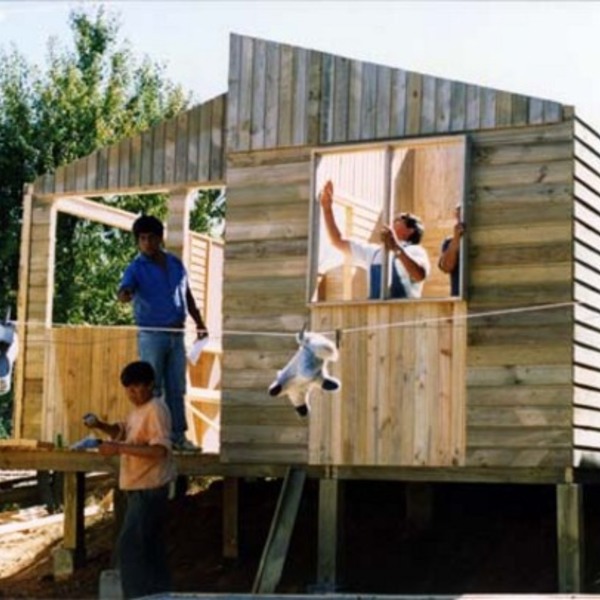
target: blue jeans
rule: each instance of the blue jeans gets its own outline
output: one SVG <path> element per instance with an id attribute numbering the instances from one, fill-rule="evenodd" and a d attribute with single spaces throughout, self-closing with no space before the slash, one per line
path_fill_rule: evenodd
<path id="1" fill-rule="evenodd" d="M 186 356 L 183 332 L 142 331 L 138 332 L 138 351 L 140 359 L 151 364 L 155 372 L 155 394 L 159 395 L 164 392 L 166 404 L 171 412 L 173 441 L 180 441 L 184 438 L 187 427 L 184 399 L 186 390 Z"/>
<path id="2" fill-rule="evenodd" d="M 125 598 L 135 598 L 165 592 L 170 589 L 170 580 L 164 536 L 164 529 L 168 506 L 168 484 L 159 488 L 144 490 L 126 491 L 127 507 L 117 546 L 119 567 L 123 591 Z"/>

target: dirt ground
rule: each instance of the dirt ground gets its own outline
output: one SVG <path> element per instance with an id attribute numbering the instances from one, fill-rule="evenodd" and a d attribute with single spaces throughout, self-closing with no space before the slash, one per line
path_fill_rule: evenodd
<path id="1" fill-rule="evenodd" d="M 346 488 L 339 592 L 360 593 L 452 594 L 457 593 L 547 593 L 557 592 L 554 487 L 548 486 L 438 484 L 433 487 L 433 519 L 425 530 L 413 530 L 405 517 L 404 484 L 348 482 Z M 276 503 L 281 482 L 257 480 L 240 483 L 240 556 L 234 560 L 224 560 L 221 553 L 222 483 L 217 480 L 203 491 L 193 481 L 188 494 L 170 502 L 168 549 L 174 592 L 250 593 Z M 0 538 L 0 598 L 97 598 L 100 571 L 110 568 L 114 528 L 111 513 L 96 516 L 86 529 L 87 564 L 67 581 L 54 581 L 51 550 L 60 543 L 61 525 Z M 279 589 L 280 593 L 307 593 L 316 589 L 317 482 L 308 481 Z M 586 530 L 586 592 L 600 592 L 600 555 L 598 510 L 600 494 L 596 488 L 589 488 L 585 500 Z M 6 576 L 6 562 L 12 563 L 12 574 Z"/>

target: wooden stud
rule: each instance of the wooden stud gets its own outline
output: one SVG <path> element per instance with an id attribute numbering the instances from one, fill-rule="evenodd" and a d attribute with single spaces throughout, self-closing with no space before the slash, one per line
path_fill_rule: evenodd
<path id="1" fill-rule="evenodd" d="M 290 467 L 283 482 L 278 502 L 269 533 L 254 582 L 252 590 L 252 594 L 265 594 L 274 593 L 280 580 L 296 518 L 306 477 L 306 470 Z"/>
<path id="2" fill-rule="evenodd" d="M 433 488 L 431 484 L 418 482 L 407 482 L 405 488 L 406 510 L 406 525 L 409 533 L 419 534 L 426 531 L 431 527 L 433 520 Z"/>
<path id="3" fill-rule="evenodd" d="M 63 544 L 64 548 L 73 552 L 74 562 L 75 569 L 84 565 L 86 556 L 84 523 L 85 478 L 85 473 L 81 472 L 64 473 L 64 539 Z"/>
<path id="4" fill-rule="evenodd" d="M 317 587 L 321 593 L 327 593 L 335 591 L 340 585 L 340 552 L 343 545 L 342 535 L 343 531 L 343 506 L 344 486 L 343 482 L 337 479 L 319 479 L 319 509 L 318 532 L 317 581 Z"/>
<path id="5" fill-rule="evenodd" d="M 239 525 L 238 521 L 239 513 L 239 479 L 235 477 L 225 477 L 223 481 L 223 557 L 232 559 L 239 557 Z"/>
<path id="6" fill-rule="evenodd" d="M 557 527 L 558 564 L 559 593 L 581 593 L 583 586 L 584 543 L 583 510 L 583 494 L 581 485 L 570 483 L 556 485 Z"/>

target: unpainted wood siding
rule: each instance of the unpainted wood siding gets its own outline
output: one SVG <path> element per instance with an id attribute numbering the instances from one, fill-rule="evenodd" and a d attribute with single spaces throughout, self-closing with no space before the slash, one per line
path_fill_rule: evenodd
<path id="1" fill-rule="evenodd" d="M 574 455 L 574 466 L 598 466 L 600 462 L 600 134 L 584 122 L 576 118 L 574 148 L 575 156 L 574 169 L 574 293 L 577 304 L 575 308 L 574 343 L 574 411 L 573 415 Z"/>
<path id="2" fill-rule="evenodd" d="M 465 412 L 466 302 L 454 300 L 423 300 L 416 302 L 373 301 L 344 303 L 324 303 L 312 306 L 311 329 L 315 331 L 339 332 L 339 358 L 329 369 L 341 382 L 341 389 L 334 393 L 312 390 L 312 409 L 309 421 L 309 460 L 311 464 L 331 465 L 382 466 L 465 466 Z"/>
<path id="3" fill-rule="evenodd" d="M 573 310 L 573 122 L 566 123 L 477 133 L 472 136 L 470 194 L 467 210 L 467 271 L 469 316 L 468 325 L 467 377 L 467 466 L 568 466 L 572 465 L 573 371 L 572 363 Z"/>
<path id="4" fill-rule="evenodd" d="M 467 335 L 466 466 L 570 466 L 573 461 L 573 122 L 474 133 L 471 137 L 468 182 L 466 261 L 468 316 Z M 224 329 L 251 332 L 296 332 L 306 319 L 305 299 L 310 165 L 307 150 L 282 149 L 231 155 L 228 170 L 228 220 L 224 296 Z M 270 399 L 266 388 L 295 349 L 293 338 L 226 334 L 225 339 L 222 451 L 223 460 L 305 462 L 307 432 L 285 399 Z"/>
<path id="5" fill-rule="evenodd" d="M 45 195 L 77 195 L 111 193 L 124 193 L 142 190 L 170 189 L 177 187 L 205 185 L 224 181 L 224 171 L 226 93 L 185 111 L 168 120 L 163 121 L 141 133 L 100 149 L 87 156 L 59 168 L 53 173 L 43 175 L 34 182 L 35 193 Z"/>
<path id="6" fill-rule="evenodd" d="M 557 122 L 563 119 L 563 106 L 559 103 L 388 67 L 254 38 L 232 34 L 230 38 L 230 55 L 227 120 L 228 128 L 228 151 L 248 151 L 290 146 L 313 145 L 392 138 Z"/>
<path id="7" fill-rule="evenodd" d="M 278 370 L 284 366 L 296 349 L 295 335 L 308 320 L 306 301 L 306 285 L 308 266 L 309 201 L 310 193 L 310 151 L 304 148 L 257 153 L 229 155 L 227 171 L 227 216 L 223 300 L 223 377 L 221 426 L 221 460 L 227 462 L 308 463 L 308 433 L 306 421 L 301 419 L 285 397 L 271 398 L 267 391 Z"/>
<path id="8" fill-rule="evenodd" d="M 48 330 L 46 326 L 51 319 L 52 306 L 49 290 L 52 284 L 54 269 L 54 245 L 56 213 L 50 204 L 42 202 L 32 194 L 25 194 L 24 199 L 24 215 L 21 239 L 21 260 L 19 278 L 19 298 L 18 309 L 20 350 L 16 366 L 16 375 L 13 437 L 40 439 L 43 417 L 44 382 L 46 365 L 46 351 Z"/>

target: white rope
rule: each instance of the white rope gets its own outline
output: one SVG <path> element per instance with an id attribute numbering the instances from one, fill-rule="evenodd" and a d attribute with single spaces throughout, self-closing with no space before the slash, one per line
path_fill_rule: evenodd
<path id="1" fill-rule="evenodd" d="M 446 322 L 450 321 L 454 322 L 461 321 L 465 322 L 472 319 L 494 316 L 541 311 L 572 306 L 579 304 L 578 302 L 567 302 L 561 303 L 533 306 L 535 307 L 520 307 L 518 308 L 467 314 L 463 316 L 447 316 L 416 320 L 417 321 L 404 321 L 379 325 L 372 325 L 339 330 L 344 334 L 377 329 L 400 327 L 419 327 L 431 323 Z M 326 333 L 336 333 L 334 331 Z"/>
<path id="2" fill-rule="evenodd" d="M 422 319 L 356 327 L 318 332 L 324 335 L 350 334 L 365 331 L 388 329 L 400 327 L 421 327 L 440 322 L 456 322 L 460 321 L 464 323 L 470 320 L 488 317 L 544 311 L 578 305 L 585 306 L 587 304 L 576 301 L 520 307 L 455 316 L 454 315 Z M 18 321 L 9 321 L 18 326 L 33 327 L 42 327 L 47 330 L 52 328 L 61 329 L 116 329 L 120 331 L 146 331 L 184 333 L 188 331 L 196 332 L 196 326 L 182 328 L 140 327 L 133 325 L 78 325 L 59 323 L 53 323 L 49 326 L 40 321 Z M 220 340 L 225 336 L 253 336 L 276 337 L 295 337 L 297 332 L 283 332 L 254 330 L 250 331 L 236 330 L 223 330 L 220 335 L 208 335 L 213 340 Z M 102 343 L 101 339 L 96 342 L 70 340 L 64 343 L 76 344 Z M 113 342 L 117 338 L 113 336 L 108 342 Z M 61 343 L 55 340 L 54 343 Z"/>

